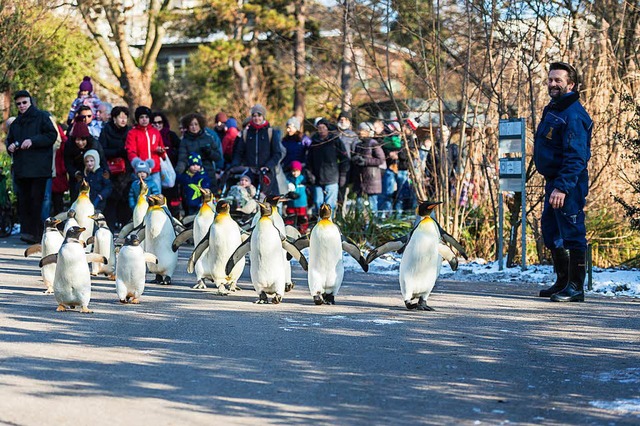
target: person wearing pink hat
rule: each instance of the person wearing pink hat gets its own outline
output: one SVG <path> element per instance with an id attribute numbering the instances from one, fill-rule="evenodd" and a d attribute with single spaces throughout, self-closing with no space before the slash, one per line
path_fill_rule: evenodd
<path id="1" fill-rule="evenodd" d="M 79 87 L 77 98 L 72 103 L 66 124 L 71 125 L 75 116 L 78 112 L 79 108 L 84 105 L 90 107 L 93 115 L 96 116 L 98 108 L 101 104 L 101 100 L 93 93 L 93 87 L 90 76 L 85 76 Z"/>
<path id="2" fill-rule="evenodd" d="M 288 190 L 287 196 L 289 200 L 286 207 L 285 224 L 295 226 L 303 235 L 307 233 L 309 220 L 307 210 L 308 200 L 306 190 L 306 179 L 302 173 L 303 167 L 301 162 L 297 161 L 292 161 L 289 166 L 289 173 L 287 174 Z"/>

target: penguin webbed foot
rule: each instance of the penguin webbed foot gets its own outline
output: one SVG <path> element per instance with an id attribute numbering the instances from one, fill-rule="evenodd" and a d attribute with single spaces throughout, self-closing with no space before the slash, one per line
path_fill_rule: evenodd
<path id="1" fill-rule="evenodd" d="M 316 306 L 317 305 L 321 305 L 324 303 L 324 299 L 323 298 L 320 294 L 317 294 L 313 296 L 313 300 Z"/>
<path id="2" fill-rule="evenodd" d="M 290 282 L 285 284 L 285 292 L 289 292 L 295 287 L 295 283 L 294 282 Z"/>
<path id="3" fill-rule="evenodd" d="M 207 287 L 204 281 L 204 279 L 201 279 L 191 288 L 196 289 L 207 289 Z"/>
<path id="4" fill-rule="evenodd" d="M 229 292 L 224 285 L 225 284 L 221 284 L 217 286 L 217 294 L 221 296 L 227 296 Z"/>
<path id="5" fill-rule="evenodd" d="M 418 304 L 416 303 L 412 303 L 411 300 L 405 300 L 405 305 L 408 310 L 415 310 L 418 308 Z"/>
<path id="6" fill-rule="evenodd" d="M 422 297 L 420 297 L 417 305 L 417 309 L 423 311 L 435 311 L 435 309 L 427 305 L 426 300 Z"/>
<path id="7" fill-rule="evenodd" d="M 260 304 L 267 304 L 268 302 L 268 298 L 265 292 L 263 291 L 262 291 L 259 296 L 259 299 L 255 302 L 253 303 Z"/>
<path id="8" fill-rule="evenodd" d="M 276 304 L 278 304 L 282 302 L 283 295 L 275 294 L 273 298 L 272 299 L 271 303 Z"/>
<path id="9" fill-rule="evenodd" d="M 163 279 L 162 275 L 156 274 L 154 280 L 150 281 L 152 282 L 150 283 L 161 284 L 163 283 Z"/>
<path id="10" fill-rule="evenodd" d="M 54 294 L 54 291 L 52 287 L 48 287 L 43 293 L 44 294 Z"/>
<path id="11" fill-rule="evenodd" d="M 331 305 L 331 304 L 335 305 L 335 296 L 331 293 L 323 293 L 322 296 L 325 304 Z"/>
<path id="12" fill-rule="evenodd" d="M 167 276 L 163 278 L 160 283 L 162 285 L 171 285 L 172 281 L 170 276 Z"/>
<path id="13" fill-rule="evenodd" d="M 89 314 L 93 313 L 93 311 L 88 309 L 88 307 L 84 306 L 82 306 L 80 312 L 83 313 Z"/>
<path id="14" fill-rule="evenodd" d="M 129 302 L 132 304 L 140 304 L 140 303 L 139 299 L 135 298 L 134 298 Z"/>
<path id="15" fill-rule="evenodd" d="M 61 304 L 59 304 L 56 310 L 58 312 L 65 312 L 67 310 L 65 306 Z"/>

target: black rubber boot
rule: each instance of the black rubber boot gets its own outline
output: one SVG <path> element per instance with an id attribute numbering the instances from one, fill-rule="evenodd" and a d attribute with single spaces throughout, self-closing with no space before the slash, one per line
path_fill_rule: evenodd
<path id="1" fill-rule="evenodd" d="M 586 275 L 586 252 L 583 250 L 570 250 L 569 259 L 569 278 L 568 283 L 562 291 L 554 294 L 551 297 L 551 301 L 558 302 L 584 302 L 584 282 Z"/>
<path id="2" fill-rule="evenodd" d="M 569 251 L 563 248 L 558 248 L 551 251 L 552 255 L 554 267 L 557 277 L 555 283 L 550 288 L 540 291 L 539 297 L 549 297 L 563 290 L 567 285 L 569 277 Z"/>

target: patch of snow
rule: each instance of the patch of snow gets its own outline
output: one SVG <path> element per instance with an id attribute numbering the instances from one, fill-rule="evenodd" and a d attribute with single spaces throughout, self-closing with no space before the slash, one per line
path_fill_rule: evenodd
<path id="1" fill-rule="evenodd" d="M 640 417 L 640 398 L 636 398 L 634 399 L 617 399 L 614 401 L 592 401 L 588 404 L 597 408 L 613 411 L 629 414 L 638 414 Z"/>
<path id="2" fill-rule="evenodd" d="M 590 379 L 594 379 L 603 382 L 607 382 L 616 381 L 620 383 L 633 384 L 640 383 L 640 368 L 628 368 L 623 370 L 614 370 L 609 372 L 586 374 L 583 375 L 583 378 Z"/>

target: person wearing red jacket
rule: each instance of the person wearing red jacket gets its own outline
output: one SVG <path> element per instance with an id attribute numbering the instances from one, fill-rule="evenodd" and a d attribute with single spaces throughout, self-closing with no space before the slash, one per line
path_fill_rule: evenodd
<path id="1" fill-rule="evenodd" d="M 141 106 L 135 109 L 134 116 L 137 124 L 128 133 L 125 144 L 125 149 L 127 152 L 128 159 L 132 165 L 135 159 L 144 161 L 150 158 L 154 160 L 154 166 L 150 178 L 154 180 L 158 188 L 161 188 L 160 163 L 160 157 L 166 158 L 165 148 L 162 137 L 159 131 L 150 125 L 152 113 L 151 109 L 145 106 Z"/>
<path id="2" fill-rule="evenodd" d="M 68 138 L 59 124 L 57 124 L 58 130 L 61 137 L 61 146 L 56 150 L 54 159 L 56 176 L 52 180 L 52 204 L 53 208 L 52 215 L 56 215 L 61 212 L 65 211 L 64 200 L 64 192 L 69 190 L 69 183 L 67 175 L 67 172 L 64 161 L 64 148 Z"/>

